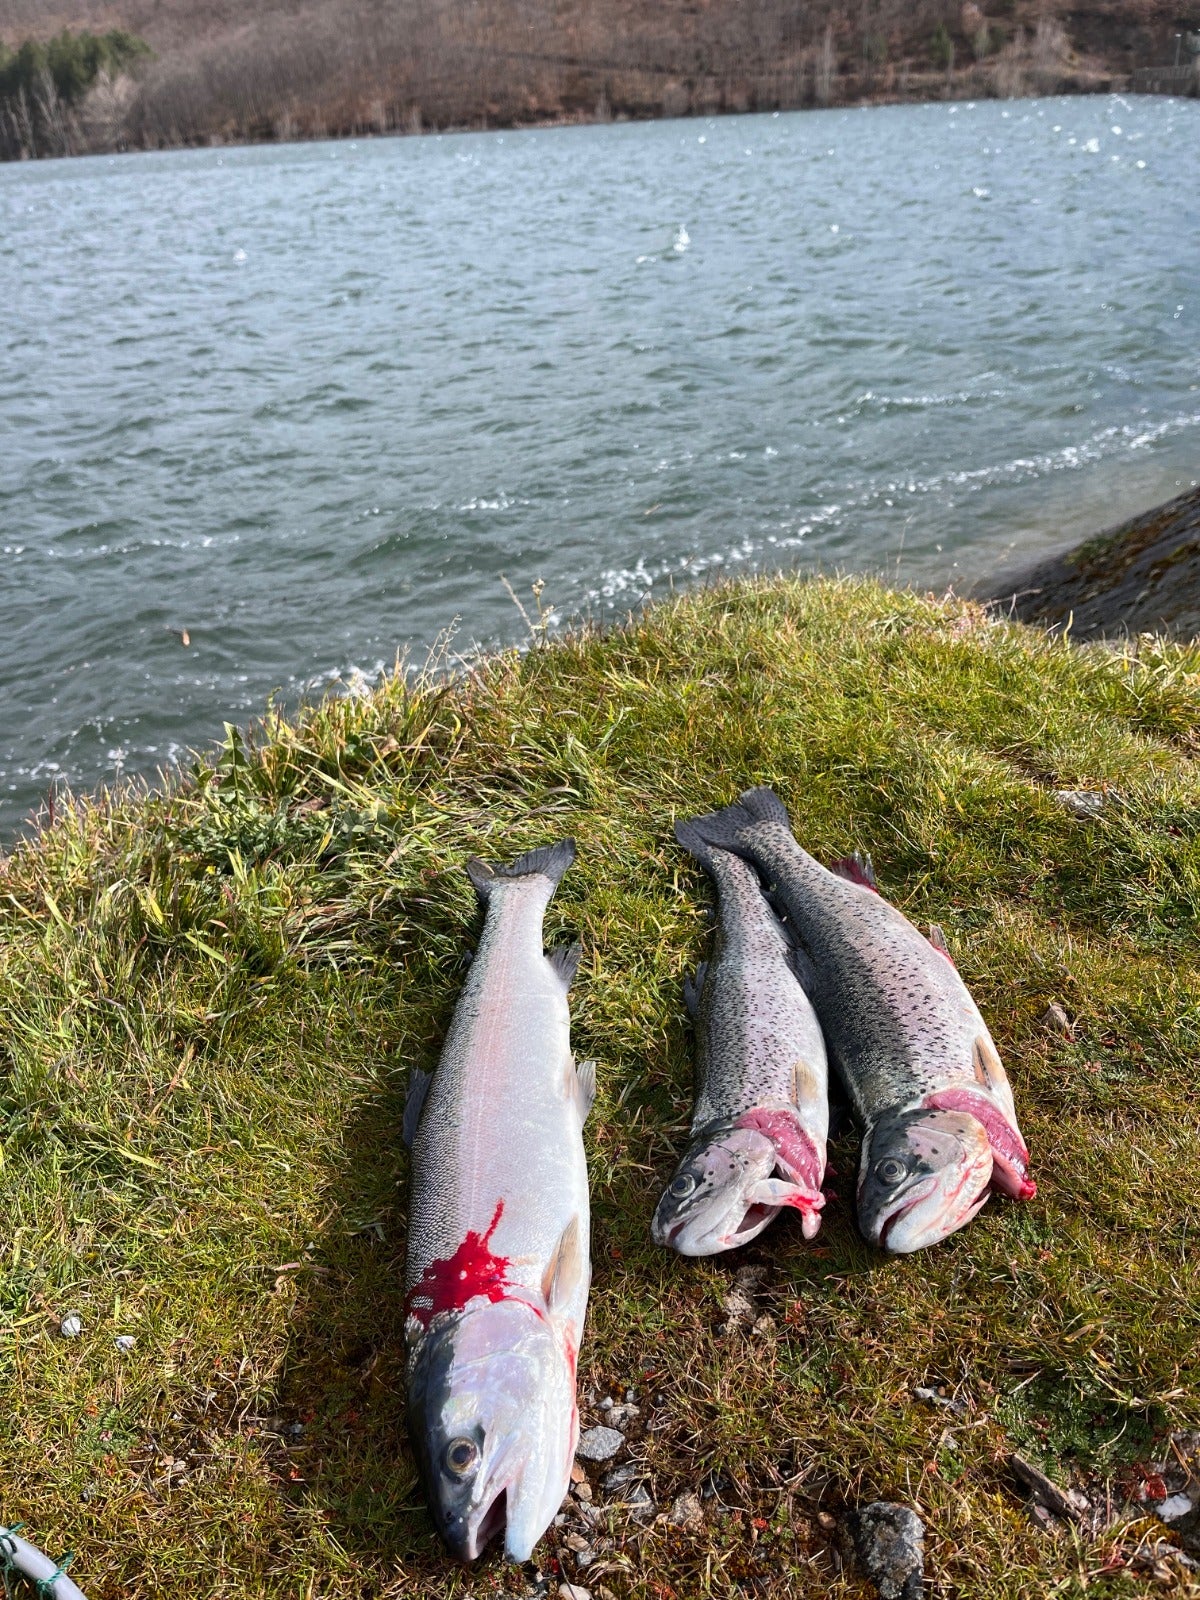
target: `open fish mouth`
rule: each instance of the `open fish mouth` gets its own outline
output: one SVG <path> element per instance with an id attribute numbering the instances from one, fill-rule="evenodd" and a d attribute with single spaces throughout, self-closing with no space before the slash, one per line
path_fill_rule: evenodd
<path id="1" fill-rule="evenodd" d="M 469 1531 L 463 1552 L 463 1560 L 470 1562 L 476 1560 L 496 1537 L 507 1528 L 507 1503 L 508 1487 L 506 1483 L 495 1490 L 482 1515 L 477 1518 Z"/>
<path id="2" fill-rule="evenodd" d="M 945 1198 L 936 1216 L 917 1238 L 901 1244 L 893 1237 L 923 1204 L 939 1192 L 940 1178 L 935 1174 L 907 1194 L 883 1219 L 876 1236 L 879 1246 L 895 1253 L 908 1253 L 940 1240 L 959 1229 L 974 1218 L 990 1196 L 991 1184 L 986 1179 L 977 1194 L 956 1214 L 953 1207 L 961 1192 L 962 1184 Z"/>

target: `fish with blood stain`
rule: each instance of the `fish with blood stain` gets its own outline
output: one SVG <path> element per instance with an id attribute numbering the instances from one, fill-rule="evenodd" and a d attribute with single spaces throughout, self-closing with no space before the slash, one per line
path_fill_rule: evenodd
<path id="1" fill-rule="evenodd" d="M 512 1286 L 508 1278 L 509 1258 L 498 1256 L 491 1251 L 490 1244 L 503 1213 L 505 1203 L 502 1199 L 497 1202 L 491 1222 L 484 1233 L 468 1230 L 464 1239 L 450 1257 L 432 1261 L 426 1265 L 420 1279 L 406 1298 L 406 1314 L 416 1317 L 426 1329 L 432 1319 L 443 1312 L 461 1310 L 473 1299 L 481 1296 L 494 1303 L 506 1298 Z"/>

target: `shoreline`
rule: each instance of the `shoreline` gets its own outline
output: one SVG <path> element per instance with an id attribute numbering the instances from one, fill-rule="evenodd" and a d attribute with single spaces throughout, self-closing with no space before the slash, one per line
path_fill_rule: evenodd
<path id="1" fill-rule="evenodd" d="M 676 111 L 547 112 L 543 115 L 492 117 L 415 126 L 358 124 L 307 131 L 291 126 L 226 133 L 216 130 L 201 136 L 143 143 L 121 143 L 19 156 L 0 154 L 0 167 L 35 162 L 160 153 L 183 150 L 255 148 L 367 140 L 630 125 L 669 121 L 698 121 L 715 118 L 966 103 L 1000 99 L 1007 104 L 1061 97 L 1145 94 L 1130 87 L 1130 73 L 1067 78 L 1051 89 L 999 96 L 974 79 L 948 85 L 941 79 L 908 92 L 875 92 L 833 98 L 826 103 L 708 105 Z M 1196 97 L 1175 95 L 1176 100 Z"/>
<path id="2" fill-rule="evenodd" d="M 1193 487 L 1059 552 L 1003 573 L 987 583 L 987 603 L 1021 620 L 1079 640 L 1118 639 L 1134 634 L 1160 635 L 1187 642 L 1200 636 L 1200 487 Z"/>

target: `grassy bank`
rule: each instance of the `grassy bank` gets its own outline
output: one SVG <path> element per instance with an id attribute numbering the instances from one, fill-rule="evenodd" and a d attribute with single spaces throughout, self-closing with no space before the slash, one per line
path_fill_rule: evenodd
<path id="1" fill-rule="evenodd" d="M 60 101 L 50 77 L 34 73 L 24 99 L 0 102 L 0 156 L 51 156 L 119 149 L 369 134 L 401 130 L 491 127 L 872 103 L 1125 89 L 1134 68 L 1171 62 L 1185 14 L 1167 0 L 1074 0 L 1069 9 L 1047 7 L 1042 0 L 803 0 L 660 0 L 653 6 L 621 0 L 481 0 L 465 5 L 436 0 L 378 5 L 375 0 L 255 0 L 235 8 L 215 0 L 123 0 L 118 12 L 108 0 L 8 0 L 0 10 L 0 44 L 30 49 L 62 28 L 123 26 L 145 39 L 154 55 L 129 72 L 106 71 L 79 104 Z"/>
<path id="2" fill-rule="evenodd" d="M 1129 1565 L 1161 1527 L 1122 1508 L 1171 1428 L 1200 1424 L 1200 1321 L 1193 1240 L 1200 1166 L 1195 1065 L 1200 1051 L 1200 651 L 1143 645 L 1136 658 L 1062 645 L 968 607 L 848 582 L 763 581 L 707 591 L 654 610 L 628 629 L 491 660 L 455 684 L 383 687 L 234 740 L 174 796 L 79 805 L 0 863 L 0 1040 L 3 1102 L 0 1513 L 57 1554 L 70 1547 L 89 1600 L 168 1595 L 382 1597 L 526 1592 L 530 1576 L 489 1563 L 469 1576 L 446 1565 L 421 1508 L 403 1428 L 400 1314 L 407 1167 L 398 1132 L 407 1072 L 434 1063 L 475 925 L 465 854 L 504 855 L 570 832 L 581 852 L 550 912 L 548 938 L 577 933 L 586 951 L 573 999 L 576 1047 L 599 1060 L 599 1103 L 589 1127 L 595 1283 L 580 1371 L 586 1427 L 602 1395 L 638 1392 L 628 1447 L 663 1515 L 638 1523 L 595 1482 L 597 1563 L 578 1580 L 617 1596 L 864 1594 L 839 1552 L 844 1507 L 882 1493 L 922 1511 L 940 1595 L 1143 1594 L 1152 1580 Z M 679 984 L 705 947 L 708 892 L 671 840 L 672 815 L 719 803 L 750 782 L 774 783 L 817 854 L 872 850 L 883 889 L 915 918 L 940 922 L 1006 1057 L 1041 1191 L 1027 1207 L 993 1201 L 969 1230 L 918 1258 L 886 1259 L 866 1249 L 852 1226 L 853 1139 L 836 1146 L 840 1193 L 814 1247 L 787 1218 L 739 1257 L 696 1264 L 651 1247 L 647 1221 L 690 1111 L 690 1040 Z M 1006 1467 L 1015 1447 L 1060 1477 L 1112 1484 L 1114 1529 L 1038 1528 Z M 1052 793 L 1085 787 L 1108 795 L 1094 819 L 1079 820 Z M 665 1514 L 686 1490 L 704 1493 L 702 1521 L 675 1527 Z M 943 1384 L 962 1413 L 915 1402 L 913 1386 Z M 573 1557 L 554 1534 L 538 1554 L 574 1578 Z M 1073 1038 L 1039 1021 L 1052 1000 L 1066 1009 Z M 1157 1593 L 1192 1592 L 1169 1562 Z M 58 1326 L 73 1311 L 84 1331 L 68 1341 Z"/>

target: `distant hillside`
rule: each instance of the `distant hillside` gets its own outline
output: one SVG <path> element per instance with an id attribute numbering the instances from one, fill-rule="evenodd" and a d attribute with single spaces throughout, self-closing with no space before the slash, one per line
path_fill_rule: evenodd
<path id="1" fill-rule="evenodd" d="M 652 0 L 299 0 L 0 0 L 0 39 L 11 51 L 28 39 L 46 41 L 61 29 L 126 32 L 146 41 L 153 55 L 120 71 L 101 70 L 85 95 L 61 105 L 51 80 L 0 103 L 0 154 L 15 155 L 416 129 L 785 108 L 879 100 L 998 96 L 1124 87 L 1135 67 L 1171 63 L 1177 35 L 1200 29 L 1200 0 L 1080 0 L 1057 7 L 1033 0 Z"/>

